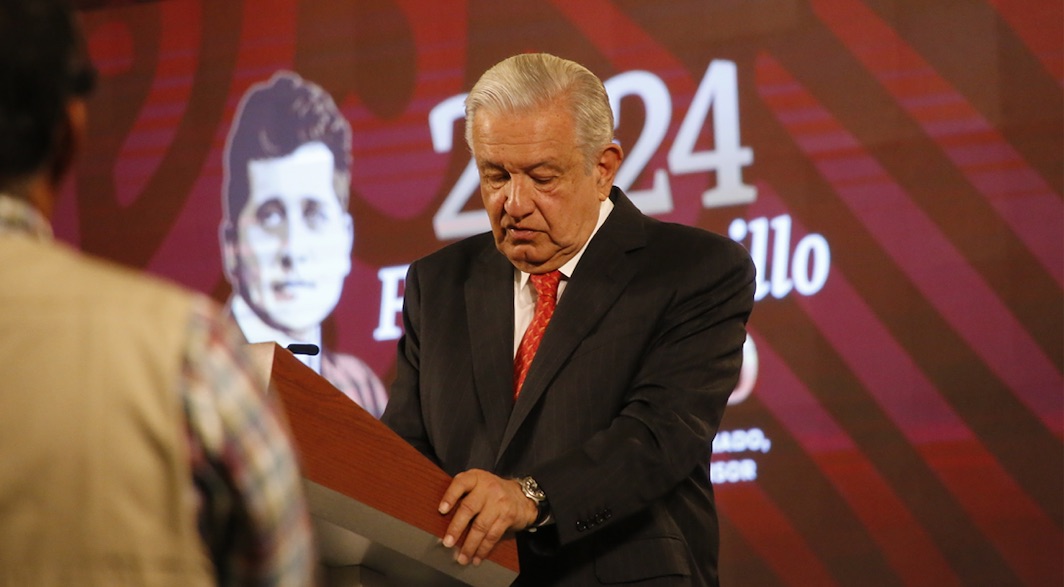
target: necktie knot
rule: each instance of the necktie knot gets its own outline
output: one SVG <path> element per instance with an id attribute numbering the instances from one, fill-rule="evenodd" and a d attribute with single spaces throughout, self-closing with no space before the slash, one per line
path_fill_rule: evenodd
<path id="1" fill-rule="evenodd" d="M 561 273 L 558 269 L 550 272 L 542 274 L 534 274 L 530 275 L 530 280 L 537 293 L 537 305 L 541 298 L 548 298 L 552 300 L 556 300 L 561 277 Z"/>

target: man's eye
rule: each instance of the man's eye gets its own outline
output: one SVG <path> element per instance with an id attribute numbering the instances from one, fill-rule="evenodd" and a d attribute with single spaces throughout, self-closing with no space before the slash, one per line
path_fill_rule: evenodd
<path id="1" fill-rule="evenodd" d="M 497 186 L 501 185 L 507 182 L 510 178 L 509 174 L 496 173 L 494 174 L 490 174 L 486 176 L 488 183 L 492 185 Z"/>
<path id="2" fill-rule="evenodd" d="M 279 227 L 285 220 L 285 214 L 283 206 L 276 202 L 271 201 L 260 206 L 256 212 L 256 216 L 257 222 L 265 228 L 270 229 Z"/>
<path id="3" fill-rule="evenodd" d="M 304 203 L 303 212 L 305 222 L 310 227 L 317 228 L 323 225 L 328 219 L 327 214 L 323 206 L 318 201 L 308 201 Z"/>
<path id="4" fill-rule="evenodd" d="M 532 178 L 534 182 L 538 185 L 548 185 L 552 183 L 556 178 L 555 176 L 539 177 L 533 176 Z"/>

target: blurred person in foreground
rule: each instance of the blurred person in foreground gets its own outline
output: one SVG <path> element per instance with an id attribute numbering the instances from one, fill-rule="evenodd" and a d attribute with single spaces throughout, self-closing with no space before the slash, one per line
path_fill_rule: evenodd
<path id="1" fill-rule="evenodd" d="M 466 137 L 480 174 L 480 190 L 493 230 L 448 246 L 411 264 L 405 284 L 404 335 L 399 342 L 396 379 L 383 421 L 455 478 L 441 497 L 440 514 L 453 514 L 443 540 L 460 564 L 479 564 L 505 534 L 516 533 L 521 572 L 515 584 L 530 587 L 612 585 L 641 586 L 718 586 L 718 524 L 709 472 L 711 443 L 740 372 L 745 325 L 753 305 L 754 269 L 748 253 L 736 242 L 701 229 L 661 222 L 643 215 L 612 182 L 624 155 L 613 139 L 613 117 L 602 81 L 581 65 L 546 54 L 522 54 L 500 62 L 481 77 L 466 99 Z"/>
<path id="2" fill-rule="evenodd" d="M 95 78 L 75 16 L 62 0 L 0 0 L 0 446 L 4 446 L 0 476 L 0 586 L 210 585 L 311 585 L 316 562 L 296 458 L 281 416 L 266 395 L 266 377 L 248 360 L 238 331 L 208 298 L 80 253 L 54 240 L 50 223 L 57 195 L 86 134 L 87 98 Z"/>
<path id="3" fill-rule="evenodd" d="M 354 233 L 353 219 L 348 211 L 351 155 L 351 128 L 326 90 L 290 71 L 275 71 L 269 80 L 252 85 L 240 100 L 225 147 L 223 215 L 220 232 L 225 273 L 234 290 L 226 306 L 249 342 L 273 341 L 285 347 L 292 343 L 313 344 L 320 349 L 319 355 L 298 354 L 298 358 L 374 416 L 379 418 L 387 401 L 386 390 L 374 372 L 359 358 L 324 347 L 321 326 L 340 300 L 344 281 L 350 272 Z"/>

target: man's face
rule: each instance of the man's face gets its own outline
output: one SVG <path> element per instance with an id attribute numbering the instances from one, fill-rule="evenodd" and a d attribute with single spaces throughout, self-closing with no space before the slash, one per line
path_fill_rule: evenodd
<path id="1" fill-rule="evenodd" d="M 234 241 L 227 244 L 227 264 L 247 302 L 262 319 L 276 328 L 293 333 L 316 327 L 330 314 L 339 300 L 344 279 L 350 270 L 350 255 L 353 242 L 353 226 L 351 216 L 340 206 L 333 183 L 334 165 L 332 153 L 321 142 L 313 142 L 302 146 L 288 156 L 251 162 L 248 167 L 250 191 L 249 198 L 236 220 Z"/>
<path id="2" fill-rule="evenodd" d="M 578 149 L 572 118 L 567 107 L 556 105 L 518 113 L 478 111 L 473 119 L 472 146 L 480 175 L 481 193 L 491 224 L 497 247 L 517 268 L 530 273 L 541 273 L 558 268 L 575 255 L 591 235 L 598 218 L 600 203 L 608 197 L 622 155 L 616 145 L 607 146 L 589 168 L 583 153 Z"/>

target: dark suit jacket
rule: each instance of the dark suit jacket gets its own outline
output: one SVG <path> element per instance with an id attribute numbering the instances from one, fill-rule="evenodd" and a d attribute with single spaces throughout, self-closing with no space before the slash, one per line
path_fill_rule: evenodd
<path id="1" fill-rule="evenodd" d="M 516 403 L 511 399 L 514 326 L 513 307 L 513 265 L 495 248 L 491 234 L 473 236 L 412 263 L 405 285 L 404 335 L 399 345 L 396 379 L 383 421 L 451 474 L 478 467 L 502 476 L 532 475 L 548 495 L 555 523 L 533 533 L 519 532 L 520 586 L 583 586 L 623 582 L 627 585 L 717 585 L 718 522 L 708 472 L 712 440 L 740 369 L 746 322 L 753 305 L 753 266 L 744 248 L 729 239 L 695 228 L 661 222 L 642 215 L 619 189 L 613 188 L 614 210 L 589 244 L 561 298 Z"/>

